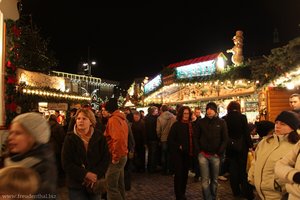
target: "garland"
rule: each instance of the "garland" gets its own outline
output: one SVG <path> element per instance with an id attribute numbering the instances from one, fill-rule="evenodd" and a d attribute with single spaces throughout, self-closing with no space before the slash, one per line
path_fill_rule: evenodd
<path id="1" fill-rule="evenodd" d="M 5 20 L 7 29 L 6 34 L 7 38 L 6 43 L 5 72 L 5 97 L 6 119 L 6 126 L 8 126 L 11 122 L 13 118 L 17 115 L 16 110 L 17 106 L 16 101 L 16 69 L 19 64 L 20 40 L 21 31 L 17 24 L 12 20 Z"/>
<path id="2" fill-rule="evenodd" d="M 242 66 L 235 67 L 231 66 L 227 66 L 227 69 L 223 72 L 217 72 L 211 75 L 194 77 L 181 79 L 177 79 L 175 75 L 173 78 L 174 83 L 200 83 L 210 81 L 215 81 L 220 80 L 218 81 L 233 80 L 242 79 L 251 80 L 251 70 L 250 66 L 244 65 L 240 65 Z M 168 76 L 175 72 L 175 69 L 169 69 L 163 69 L 162 74 L 164 76 Z M 146 94 L 144 95 L 147 96 L 164 87 L 164 86 L 163 82 L 162 84 L 153 90 Z"/>

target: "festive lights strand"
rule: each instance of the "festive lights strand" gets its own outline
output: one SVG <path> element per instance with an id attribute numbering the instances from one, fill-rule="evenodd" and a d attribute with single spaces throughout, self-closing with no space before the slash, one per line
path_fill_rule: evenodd
<path id="1" fill-rule="evenodd" d="M 57 97 L 69 99 L 85 100 L 87 101 L 91 100 L 91 97 L 86 97 L 74 95 L 64 94 L 60 93 L 50 92 L 42 90 L 35 89 L 37 90 L 31 89 L 24 89 L 23 88 L 22 93 L 26 94 L 30 94 L 35 95 L 42 96 Z"/>

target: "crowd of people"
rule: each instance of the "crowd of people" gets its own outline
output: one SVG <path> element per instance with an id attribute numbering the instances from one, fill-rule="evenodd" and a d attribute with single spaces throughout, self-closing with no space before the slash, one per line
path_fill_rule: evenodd
<path id="1" fill-rule="evenodd" d="M 265 120 L 254 124 L 248 123 L 247 116 L 242 114 L 240 102 L 232 100 L 228 105 L 226 115 L 220 118 L 218 114 L 218 105 L 214 102 L 207 103 L 203 116 L 199 107 L 193 108 L 183 105 L 177 105 L 174 109 L 168 105 L 154 106 L 149 106 L 147 114 L 133 109 L 119 107 L 117 99 L 112 98 L 97 111 L 92 110 L 90 106 L 84 106 L 80 109 L 72 110 L 72 115 L 64 129 L 55 113 L 46 120 L 41 113 L 32 112 L 20 114 L 12 121 L 6 143 L 6 153 L 4 157 L 4 165 L 0 172 L 0 194 L 31 196 L 37 199 L 59 198 L 57 194 L 57 188 L 67 186 L 69 198 L 73 200 L 98 200 L 102 199 L 115 200 L 126 199 L 126 191 L 131 190 L 131 180 L 132 172 L 139 173 L 157 173 L 174 176 L 174 195 L 177 200 L 185 200 L 189 172 L 195 172 L 194 180 L 200 182 L 202 194 L 198 194 L 205 200 L 217 200 L 219 176 L 227 173 L 233 196 L 237 199 L 253 200 L 257 194 L 261 200 L 300 199 L 300 159 L 299 155 L 300 149 L 299 135 L 300 117 L 300 94 L 293 94 L 289 99 L 292 110 L 281 111 L 273 122 Z M 100 193 L 97 189 L 100 183 L 102 189 Z M 19 184 L 22 180 L 26 185 Z"/>

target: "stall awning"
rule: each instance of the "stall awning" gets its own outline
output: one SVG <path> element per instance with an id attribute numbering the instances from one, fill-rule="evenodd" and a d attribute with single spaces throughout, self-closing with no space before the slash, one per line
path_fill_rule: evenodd
<path id="1" fill-rule="evenodd" d="M 213 60 L 217 58 L 221 55 L 224 57 L 225 57 L 223 53 L 221 52 L 217 53 L 216 53 L 208 55 L 195 58 L 183 61 L 182 61 L 168 65 L 167 67 L 170 68 L 174 68 L 183 66 L 192 64 L 202 62 Z"/>

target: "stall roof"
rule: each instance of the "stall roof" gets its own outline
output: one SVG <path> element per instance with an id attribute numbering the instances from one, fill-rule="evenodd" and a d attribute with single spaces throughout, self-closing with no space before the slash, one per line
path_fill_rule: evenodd
<path id="1" fill-rule="evenodd" d="M 167 67 L 170 68 L 174 68 L 183 66 L 192 64 L 196 63 L 203 62 L 216 59 L 216 58 L 220 56 L 220 54 L 224 57 L 226 56 L 221 52 L 217 52 L 219 53 L 216 53 L 208 55 L 195 58 L 183 61 L 182 61 L 168 65 Z"/>

